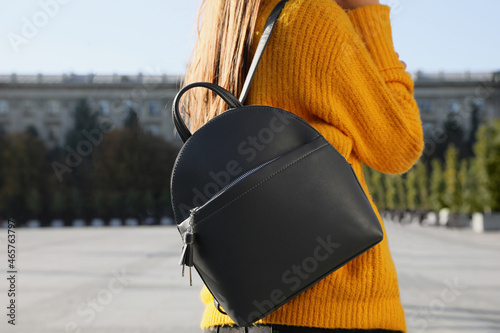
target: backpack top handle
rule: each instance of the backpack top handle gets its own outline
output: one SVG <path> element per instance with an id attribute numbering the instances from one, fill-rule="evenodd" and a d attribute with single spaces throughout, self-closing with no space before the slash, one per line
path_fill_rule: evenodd
<path id="1" fill-rule="evenodd" d="M 193 83 L 186 86 L 178 92 L 174 99 L 172 110 L 173 121 L 182 141 L 186 142 L 192 134 L 183 120 L 179 109 L 180 99 L 185 92 L 196 87 L 205 87 L 215 92 L 228 104 L 230 108 L 234 108 L 243 106 L 247 96 L 256 71 L 275 26 L 275 24 L 281 12 L 288 0 L 282 0 L 274 8 L 266 22 L 264 30 L 258 45 L 238 101 L 235 96 L 225 89 L 212 83 L 204 82 Z"/>

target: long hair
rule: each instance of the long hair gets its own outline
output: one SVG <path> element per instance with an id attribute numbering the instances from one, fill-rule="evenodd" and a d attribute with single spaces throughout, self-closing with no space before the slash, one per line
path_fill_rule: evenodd
<path id="1" fill-rule="evenodd" d="M 258 14 L 261 4 L 265 0 L 203 0 L 198 16 L 198 34 L 194 49 L 191 55 L 183 85 L 200 81 L 214 83 L 228 90 L 236 96 L 241 92 L 245 77 L 250 65 L 251 57 L 251 51 Z M 226 108 L 226 104 L 215 94 L 204 88 L 196 88 L 191 90 L 183 97 L 182 106 L 184 117 L 189 125 L 191 131 L 195 131 L 213 117 L 223 112 Z"/>

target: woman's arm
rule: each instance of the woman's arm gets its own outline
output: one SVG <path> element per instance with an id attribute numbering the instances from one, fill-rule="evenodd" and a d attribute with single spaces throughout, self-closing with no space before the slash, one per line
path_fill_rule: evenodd
<path id="1" fill-rule="evenodd" d="M 363 13 L 365 11 L 373 9 L 374 8 L 361 8 L 367 6 L 379 4 L 379 0 L 336 0 L 337 4 L 342 8 L 346 10 L 350 19 L 354 26 L 356 31 L 365 43 L 369 42 L 370 36 L 376 34 L 378 31 L 372 31 L 370 27 L 371 22 L 367 22 L 362 19 Z M 382 23 L 390 26 L 390 21 L 386 20 Z M 405 62 L 401 61 L 403 66 L 405 70 L 407 66 Z M 399 53 L 394 54 L 399 58 Z M 392 44 L 392 38 L 391 41 Z"/>
<path id="2" fill-rule="evenodd" d="M 335 67 L 338 74 L 343 75 L 347 72 L 358 73 L 358 79 L 350 81 L 347 96 L 354 97 L 357 89 L 365 91 L 358 102 L 358 109 L 350 112 L 347 116 L 348 122 L 339 120 L 356 139 L 354 143 L 354 150 L 363 162 L 373 168 L 386 173 L 402 173 L 407 171 L 416 161 L 420 157 L 423 147 L 423 135 L 419 111 L 413 96 L 414 90 L 414 84 L 409 74 L 405 71 L 406 65 L 400 61 L 398 55 L 394 50 L 389 15 L 390 7 L 378 5 L 372 6 L 367 5 L 353 9 L 348 14 L 356 32 L 363 42 L 361 46 L 353 40 L 352 50 L 357 50 L 353 60 L 345 59 Z"/>
<path id="3" fill-rule="evenodd" d="M 368 5 L 379 4 L 379 0 L 335 0 L 335 1 L 339 6 L 345 10 L 351 10 Z"/>
<path id="4" fill-rule="evenodd" d="M 327 2 L 321 1 L 323 12 L 312 21 L 318 22 L 317 32 L 313 31 L 304 32 L 304 43 L 315 46 L 305 51 L 311 64 L 310 72 L 307 76 L 308 88 L 319 93 L 314 99 L 310 99 L 303 104 L 310 105 L 312 113 L 338 129 L 351 139 L 353 151 L 362 162 L 379 171 L 392 174 L 403 173 L 410 169 L 420 156 L 423 149 L 423 132 L 418 108 L 413 96 L 413 82 L 394 50 L 389 19 L 389 7 L 380 5 L 366 6 L 354 10 L 349 13 L 350 18 L 340 16 L 334 8 L 324 6 Z M 308 96 L 308 92 L 304 90 L 304 96 Z"/>

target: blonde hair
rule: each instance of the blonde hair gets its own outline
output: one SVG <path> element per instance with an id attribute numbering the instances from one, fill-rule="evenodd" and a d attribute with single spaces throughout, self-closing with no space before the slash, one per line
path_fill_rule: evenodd
<path id="1" fill-rule="evenodd" d="M 265 0 L 203 0 L 198 17 L 198 34 L 195 46 L 190 59 L 183 85 L 200 81 L 214 83 L 228 90 L 237 97 L 241 91 L 251 60 L 251 51 L 258 14 L 261 4 Z M 203 88 L 196 88 L 191 90 L 183 97 L 182 110 L 192 132 L 198 129 L 210 119 L 224 111 L 227 107 L 219 97 L 207 89 Z"/>

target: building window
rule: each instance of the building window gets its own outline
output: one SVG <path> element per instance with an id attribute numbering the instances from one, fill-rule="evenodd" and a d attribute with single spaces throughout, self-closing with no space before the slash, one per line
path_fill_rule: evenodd
<path id="1" fill-rule="evenodd" d="M 110 105 L 109 101 L 104 100 L 100 100 L 102 101 L 99 101 L 99 111 L 101 115 L 105 116 L 109 115 L 110 111 Z"/>
<path id="2" fill-rule="evenodd" d="M 449 107 L 448 109 L 449 113 L 451 113 L 455 114 L 460 112 L 461 106 L 460 102 L 459 101 L 455 99 L 450 99 L 448 103 Z"/>
<path id="3" fill-rule="evenodd" d="M 433 111 L 433 100 L 423 99 L 419 99 L 418 101 L 417 99 L 417 104 L 420 111 L 420 113 L 431 114 Z"/>
<path id="4" fill-rule="evenodd" d="M 482 114 L 484 110 L 485 100 L 482 98 L 475 98 L 470 104 L 470 108 L 472 113 L 476 109 L 478 114 Z"/>
<path id="5" fill-rule="evenodd" d="M 135 112 L 139 118 L 141 114 L 142 104 L 140 101 L 123 100 L 125 101 L 122 101 L 122 109 L 124 113 L 122 114 L 127 115 L 128 115 L 132 112 Z"/>
<path id="6" fill-rule="evenodd" d="M 423 132 L 425 136 L 426 136 L 430 135 L 435 128 L 435 124 L 434 123 L 426 122 L 424 123 L 423 124 Z"/>
<path id="7" fill-rule="evenodd" d="M 7 114 L 8 112 L 9 106 L 8 102 L 4 100 L 0 100 L 0 115 Z"/>
<path id="8" fill-rule="evenodd" d="M 60 111 L 60 106 L 59 102 L 54 100 L 49 100 L 47 104 L 47 110 L 50 115 L 58 115 Z"/>
<path id="9" fill-rule="evenodd" d="M 154 124 L 150 125 L 149 124 L 149 129 L 150 133 L 154 135 L 158 135 L 160 134 L 160 130 L 158 125 Z"/>
<path id="10" fill-rule="evenodd" d="M 65 101 L 67 102 L 63 102 L 63 105 L 64 109 L 68 110 L 69 115 L 72 117 L 74 117 L 76 113 L 76 108 L 78 104 L 78 102 L 76 101 Z"/>
<path id="11" fill-rule="evenodd" d="M 123 103 L 123 105 L 125 109 L 125 111 L 130 111 L 130 110 L 132 107 L 132 102 L 129 100 L 124 100 Z"/>
<path id="12" fill-rule="evenodd" d="M 53 125 L 49 127 L 48 133 L 48 137 L 50 141 L 54 142 L 58 142 L 61 135 L 61 130 L 60 126 L 54 125 Z"/>
<path id="13" fill-rule="evenodd" d="M 33 114 L 33 108 L 34 110 L 33 103 L 30 101 L 24 101 L 22 105 L 22 112 L 23 116 L 28 117 L 32 116 Z"/>
<path id="14" fill-rule="evenodd" d="M 160 113 L 160 105 L 158 101 L 150 101 L 149 104 L 149 114 L 152 115 L 159 115 Z"/>

